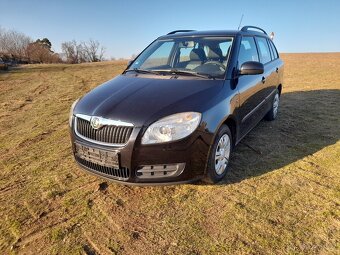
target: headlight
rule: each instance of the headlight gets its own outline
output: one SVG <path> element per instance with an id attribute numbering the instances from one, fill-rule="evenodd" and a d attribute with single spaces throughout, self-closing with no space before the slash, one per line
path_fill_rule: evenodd
<path id="1" fill-rule="evenodd" d="M 74 109 L 79 100 L 79 97 L 78 99 L 74 101 L 71 107 L 69 115 L 69 124 L 70 128 L 72 126 L 73 112 Z"/>
<path id="2" fill-rule="evenodd" d="M 150 144 L 161 143 L 178 140 L 186 137 L 192 133 L 198 126 L 200 122 L 201 118 L 201 114 L 196 112 L 183 112 L 185 113 L 180 113 L 168 116 L 157 121 L 149 126 L 142 138 L 142 144 Z"/>

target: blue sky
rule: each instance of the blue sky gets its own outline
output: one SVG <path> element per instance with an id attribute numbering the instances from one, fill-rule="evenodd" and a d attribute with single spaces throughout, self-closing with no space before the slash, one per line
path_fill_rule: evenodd
<path id="1" fill-rule="evenodd" d="M 254 25 L 262 27 L 269 32 L 274 31 L 276 35 L 275 42 L 280 52 L 329 52 L 340 51 L 340 0 L 315 0 L 295 1 L 289 0 L 273 1 L 256 0 L 246 1 L 212 0 L 208 1 L 194 0 L 173 0 L 169 1 L 137 0 L 114 1 L 94 0 L 51 0 L 47 1 L 39 0 L 0 0 L 0 26 L 7 29 L 14 29 L 29 35 L 34 39 L 46 37 L 50 39 L 56 52 L 60 52 L 60 46 L 62 42 L 74 39 L 78 41 L 85 41 L 91 38 L 97 40 L 106 47 L 106 57 L 130 57 L 133 53 L 138 53 L 157 37 L 173 30 L 182 29 L 210 30 L 221 29 L 236 29 L 243 13 L 243 25 Z"/>

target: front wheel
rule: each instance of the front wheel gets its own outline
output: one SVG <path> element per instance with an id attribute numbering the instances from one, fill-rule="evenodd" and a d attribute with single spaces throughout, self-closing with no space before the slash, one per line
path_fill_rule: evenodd
<path id="1" fill-rule="evenodd" d="M 269 112 L 265 115 L 265 119 L 271 121 L 276 119 L 278 113 L 280 98 L 279 92 L 277 89 L 276 92 L 272 102 L 272 106 Z"/>
<path id="2" fill-rule="evenodd" d="M 227 125 L 223 125 L 219 130 L 212 147 L 210 153 L 208 161 L 206 177 L 205 177 L 204 181 L 208 183 L 216 183 L 222 180 L 225 176 L 227 172 L 230 156 L 232 148 L 232 138 L 230 130 Z"/>

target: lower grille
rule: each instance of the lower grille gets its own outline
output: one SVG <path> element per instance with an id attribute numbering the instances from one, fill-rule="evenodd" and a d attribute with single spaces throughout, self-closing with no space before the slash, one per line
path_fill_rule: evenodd
<path id="1" fill-rule="evenodd" d="M 126 180 L 129 178 L 130 174 L 130 172 L 128 168 L 120 168 L 120 169 L 104 166 L 97 164 L 93 163 L 83 159 L 76 156 L 75 159 L 76 157 L 77 162 L 86 167 L 89 168 L 94 171 L 97 172 L 107 175 L 111 176 L 109 177 L 111 178 L 119 180 Z"/>

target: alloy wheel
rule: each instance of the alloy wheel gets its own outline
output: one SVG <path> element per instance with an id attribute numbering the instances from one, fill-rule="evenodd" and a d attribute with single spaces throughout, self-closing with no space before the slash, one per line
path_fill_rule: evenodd
<path id="1" fill-rule="evenodd" d="M 219 175 L 223 174 L 227 167 L 229 160 L 231 148 L 231 145 L 229 136 L 226 134 L 225 134 L 219 139 L 215 154 L 215 172 Z"/>
<path id="2" fill-rule="evenodd" d="M 273 105 L 273 112 L 275 118 L 276 116 L 278 111 L 280 98 L 279 99 L 279 94 L 276 94 L 274 98 Z"/>

